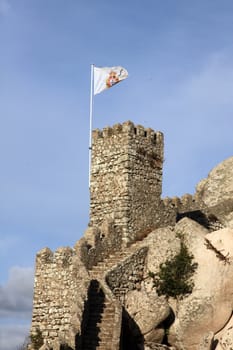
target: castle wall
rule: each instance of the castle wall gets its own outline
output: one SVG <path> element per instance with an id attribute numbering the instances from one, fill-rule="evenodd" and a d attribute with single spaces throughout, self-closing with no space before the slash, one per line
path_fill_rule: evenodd
<path id="1" fill-rule="evenodd" d="M 196 192 L 195 195 L 186 194 L 181 197 L 165 198 L 161 200 L 159 209 L 160 223 L 160 227 L 173 226 L 181 219 L 184 217 L 188 217 L 193 220 L 197 222 L 205 227 L 211 232 L 224 227 L 223 223 L 218 220 L 210 211 L 208 207 L 203 202 L 198 192 Z"/>
<path id="2" fill-rule="evenodd" d="M 128 292 L 136 289 L 140 290 L 143 277 L 146 255 L 147 257 L 148 247 L 141 247 L 134 253 L 115 267 L 108 271 L 105 277 L 107 283 L 110 288 L 116 297 L 120 299 L 123 304 L 124 302 L 124 297 Z"/>
<path id="3" fill-rule="evenodd" d="M 118 229 L 118 233 L 122 236 L 123 241 L 130 242 L 136 238 L 136 233 L 150 227 L 155 227 L 159 216 L 155 214 L 159 204 L 162 188 L 163 139 L 163 134 L 150 129 L 146 129 L 141 126 L 135 126 L 130 122 L 122 123 L 122 125 L 118 124 L 110 128 L 106 128 L 101 131 L 97 130 L 93 131 L 92 158 L 91 183 L 90 192 L 91 192 L 90 215 L 91 224 L 95 226 L 100 226 L 103 221 L 110 218 L 114 219 L 115 224 Z"/>
<path id="4" fill-rule="evenodd" d="M 84 238 L 79 241 L 81 249 L 80 251 L 81 255 L 81 259 L 87 269 L 89 270 L 95 265 L 99 262 L 102 261 L 109 256 L 112 252 L 120 249 L 121 245 L 121 240 L 119 235 L 114 226 L 114 222 L 106 221 L 102 223 L 101 228 L 94 227 L 90 227 L 86 230 L 84 234 Z"/>
<path id="5" fill-rule="evenodd" d="M 34 289 L 33 312 L 31 334 L 37 335 L 39 330 L 44 341 L 53 348 L 53 342 L 66 343 L 75 348 L 75 336 L 80 330 L 81 320 L 77 316 L 81 317 L 85 298 L 89 282 L 89 277 L 87 272 L 74 250 L 70 248 L 59 248 L 54 254 L 50 249 L 46 248 L 37 253 L 36 261 L 35 282 Z"/>

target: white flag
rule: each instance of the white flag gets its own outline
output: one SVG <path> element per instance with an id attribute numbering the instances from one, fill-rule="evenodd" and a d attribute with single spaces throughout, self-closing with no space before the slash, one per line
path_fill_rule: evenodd
<path id="1" fill-rule="evenodd" d="M 128 77 L 128 74 L 127 70 L 122 67 L 118 66 L 114 67 L 94 67 L 94 95 L 95 95 L 113 86 Z"/>

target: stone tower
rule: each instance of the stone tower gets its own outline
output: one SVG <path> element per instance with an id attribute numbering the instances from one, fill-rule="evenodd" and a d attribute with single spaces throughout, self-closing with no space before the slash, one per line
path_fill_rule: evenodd
<path id="1" fill-rule="evenodd" d="M 159 132 L 139 126 L 135 126 L 132 122 L 124 122 L 126 123 L 114 125 L 112 128 L 108 127 L 101 130 L 94 130 L 92 136 L 93 140 L 92 147 L 92 164 L 90 190 L 91 199 L 90 202 L 90 221 L 91 225 L 100 227 L 103 222 L 107 220 L 112 220 L 115 226 L 116 232 L 121 235 L 123 244 L 126 244 L 138 238 L 149 229 L 156 228 L 158 221 L 157 213 L 161 198 L 162 186 L 163 142 L 163 134 Z"/>

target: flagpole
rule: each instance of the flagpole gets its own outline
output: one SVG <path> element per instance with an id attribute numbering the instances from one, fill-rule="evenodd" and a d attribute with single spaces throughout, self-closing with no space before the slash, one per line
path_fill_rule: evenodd
<path id="1" fill-rule="evenodd" d="M 93 95 L 94 71 L 94 64 L 91 64 L 91 80 L 90 97 L 90 125 L 89 142 L 89 188 L 90 190 L 90 186 L 91 170 L 91 164 L 92 146 L 92 132 L 93 114 Z"/>

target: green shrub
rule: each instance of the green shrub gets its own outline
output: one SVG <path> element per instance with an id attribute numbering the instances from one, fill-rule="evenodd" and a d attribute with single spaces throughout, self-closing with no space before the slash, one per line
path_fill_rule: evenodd
<path id="1" fill-rule="evenodd" d="M 160 268 L 159 273 L 154 275 L 154 284 L 156 288 L 158 295 L 164 295 L 167 297 L 181 298 L 186 295 L 192 293 L 193 288 L 194 284 L 191 278 L 197 268 L 198 264 L 193 262 L 193 256 L 189 253 L 187 248 L 182 239 L 181 242 L 180 252 L 176 256 L 162 264 L 160 264 Z"/>
<path id="2" fill-rule="evenodd" d="M 42 346 L 44 342 L 43 341 L 42 333 L 40 329 L 38 327 L 35 334 L 31 334 L 30 336 L 31 342 L 33 346 L 36 349 L 34 350 L 39 350 L 41 346 Z"/>
<path id="3" fill-rule="evenodd" d="M 27 350 L 29 343 L 29 339 L 30 338 L 26 337 L 23 343 L 17 347 L 17 350 Z"/>

